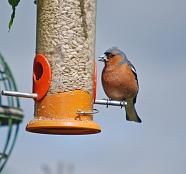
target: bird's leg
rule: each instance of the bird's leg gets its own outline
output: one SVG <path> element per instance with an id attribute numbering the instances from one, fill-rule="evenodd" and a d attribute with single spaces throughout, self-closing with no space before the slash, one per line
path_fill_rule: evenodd
<path id="1" fill-rule="evenodd" d="M 110 98 L 105 99 L 107 100 L 106 107 L 107 109 L 109 105 L 109 101 L 113 100 Z"/>
<path id="2" fill-rule="evenodd" d="M 120 104 L 120 109 L 121 109 L 125 106 L 121 103 L 124 101 L 121 101 Z"/>
<path id="3" fill-rule="evenodd" d="M 122 107 L 120 107 L 121 109 L 127 105 L 127 102 L 124 100 L 120 102 L 120 106 Z"/>
<path id="4" fill-rule="evenodd" d="M 106 107 L 107 109 L 109 105 L 109 101 L 113 100 L 110 98 L 103 98 L 103 100 L 106 100 Z"/>
<path id="5" fill-rule="evenodd" d="M 109 98 L 107 98 L 106 108 L 108 108 L 108 104 Z"/>

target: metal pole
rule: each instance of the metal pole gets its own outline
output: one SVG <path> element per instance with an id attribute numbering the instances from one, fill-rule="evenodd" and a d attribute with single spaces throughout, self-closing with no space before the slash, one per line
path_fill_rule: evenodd
<path id="1" fill-rule="evenodd" d="M 104 105 L 108 106 L 109 105 L 114 106 L 118 106 L 122 107 L 128 104 L 126 103 L 128 102 L 123 101 L 119 101 L 109 100 L 101 99 L 103 100 L 95 100 L 94 104 Z"/>
<path id="2" fill-rule="evenodd" d="M 25 93 L 14 91 L 10 91 L 2 90 L 1 94 L 7 96 L 21 97 L 26 98 L 37 98 L 37 94 L 35 93 Z"/>
<path id="3" fill-rule="evenodd" d="M 14 91 L 10 91 L 2 90 L 1 94 L 7 96 L 21 97 L 26 98 L 37 98 L 37 94 L 35 93 L 25 93 Z M 114 106 L 118 106 L 122 107 L 127 105 L 127 102 L 125 101 L 121 101 L 109 100 L 104 99 L 100 100 L 95 100 L 94 104 L 103 105 L 110 106 L 108 105 Z"/>

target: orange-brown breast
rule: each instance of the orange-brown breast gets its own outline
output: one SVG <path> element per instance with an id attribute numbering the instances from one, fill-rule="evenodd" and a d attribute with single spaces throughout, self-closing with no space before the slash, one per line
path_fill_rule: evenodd
<path id="1" fill-rule="evenodd" d="M 138 91 L 138 86 L 137 81 L 135 78 L 135 76 L 128 65 L 129 64 L 125 64 L 119 65 L 120 64 L 115 65 L 111 65 L 111 64 L 105 66 L 102 73 L 102 82 L 103 88 L 105 92 L 108 97 L 114 100 L 123 100 L 129 98 L 133 98 L 137 95 Z"/>

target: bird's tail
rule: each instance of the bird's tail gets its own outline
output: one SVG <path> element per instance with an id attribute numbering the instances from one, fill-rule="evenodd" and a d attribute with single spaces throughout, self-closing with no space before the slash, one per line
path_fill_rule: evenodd
<path id="1" fill-rule="evenodd" d="M 126 118 L 128 121 L 132 121 L 140 123 L 142 122 L 137 113 L 135 109 L 134 103 L 133 100 L 126 100 L 127 104 L 125 107 L 126 113 Z"/>

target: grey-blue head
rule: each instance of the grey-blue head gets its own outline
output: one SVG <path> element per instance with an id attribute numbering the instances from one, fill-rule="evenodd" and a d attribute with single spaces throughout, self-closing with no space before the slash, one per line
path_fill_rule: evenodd
<path id="1" fill-rule="evenodd" d="M 105 63 L 109 61 L 109 59 L 117 55 L 123 56 L 122 57 L 123 59 L 118 63 L 119 65 L 126 64 L 126 63 L 131 67 L 132 71 L 136 73 L 136 70 L 132 63 L 127 59 L 126 54 L 117 47 L 110 47 L 112 48 L 107 49 L 104 54 L 105 55 L 98 57 L 100 58 L 99 61 L 105 62 Z"/>
<path id="2" fill-rule="evenodd" d="M 107 49 L 104 54 L 105 55 L 100 56 L 99 59 L 100 57 L 99 61 L 103 61 L 104 62 L 108 60 L 108 58 L 111 58 L 117 55 L 121 55 L 125 61 L 127 59 L 126 56 L 126 54 L 117 47 L 112 47 L 108 49 Z"/>
<path id="3" fill-rule="evenodd" d="M 108 49 L 107 49 L 104 54 L 106 55 L 109 54 L 116 55 L 120 55 L 124 57 L 125 58 L 126 58 L 126 54 L 117 47 L 112 47 Z"/>

